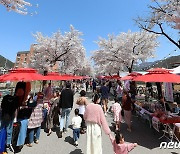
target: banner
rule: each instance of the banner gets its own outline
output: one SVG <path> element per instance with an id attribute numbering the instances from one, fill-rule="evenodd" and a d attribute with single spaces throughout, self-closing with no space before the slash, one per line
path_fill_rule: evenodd
<path id="1" fill-rule="evenodd" d="M 174 102 L 173 94 L 173 90 L 172 83 L 164 83 L 164 96 L 166 100 L 166 101 L 173 102 Z"/>

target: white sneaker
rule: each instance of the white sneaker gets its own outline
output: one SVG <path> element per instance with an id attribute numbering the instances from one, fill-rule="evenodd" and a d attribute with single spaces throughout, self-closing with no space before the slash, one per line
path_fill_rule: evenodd
<path id="1" fill-rule="evenodd" d="M 68 131 L 69 130 L 64 130 L 64 133 L 65 135 Z"/>
<path id="2" fill-rule="evenodd" d="M 7 146 L 7 150 L 12 151 L 10 152 L 14 153 L 14 148 L 13 150 L 12 144 L 11 144 Z"/>
<path id="3" fill-rule="evenodd" d="M 125 123 L 124 119 L 123 121 L 122 119 L 121 123 Z"/>
<path id="4" fill-rule="evenodd" d="M 106 118 L 107 117 L 107 113 L 105 113 Z"/>
<path id="5" fill-rule="evenodd" d="M 76 146 L 78 146 L 78 142 L 76 140 L 74 144 Z"/>

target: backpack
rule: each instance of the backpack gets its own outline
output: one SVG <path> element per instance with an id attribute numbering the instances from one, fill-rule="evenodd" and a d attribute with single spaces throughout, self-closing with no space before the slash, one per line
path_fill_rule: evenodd
<path id="1" fill-rule="evenodd" d="M 6 121 L 12 120 L 14 117 L 15 112 L 18 107 L 19 107 L 18 102 L 18 101 L 17 97 L 9 95 L 5 95 L 2 100 L 1 109 L 2 107 L 2 119 Z"/>

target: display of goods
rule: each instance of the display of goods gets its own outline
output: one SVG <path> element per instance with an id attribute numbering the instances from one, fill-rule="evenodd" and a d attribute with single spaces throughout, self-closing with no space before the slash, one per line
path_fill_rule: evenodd
<path id="1" fill-rule="evenodd" d="M 135 103 L 139 106 L 142 106 L 142 103 L 141 102 L 137 102 Z"/>
<path id="2" fill-rule="evenodd" d="M 166 112 L 160 111 L 156 111 L 151 115 L 159 118 L 161 117 L 166 114 L 164 113 Z"/>
<path id="3" fill-rule="evenodd" d="M 167 120 L 166 118 L 167 122 L 172 123 L 180 123 L 180 117 L 167 117 Z"/>
<path id="4" fill-rule="evenodd" d="M 167 120 L 167 116 L 166 115 L 162 115 L 159 119 L 161 120 L 159 121 L 163 121 Z"/>

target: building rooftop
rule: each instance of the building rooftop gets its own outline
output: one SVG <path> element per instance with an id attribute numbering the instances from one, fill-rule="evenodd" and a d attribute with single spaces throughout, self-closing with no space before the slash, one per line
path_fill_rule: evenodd
<path id="1" fill-rule="evenodd" d="M 30 52 L 31 51 L 20 51 L 16 54 L 26 54 Z"/>

